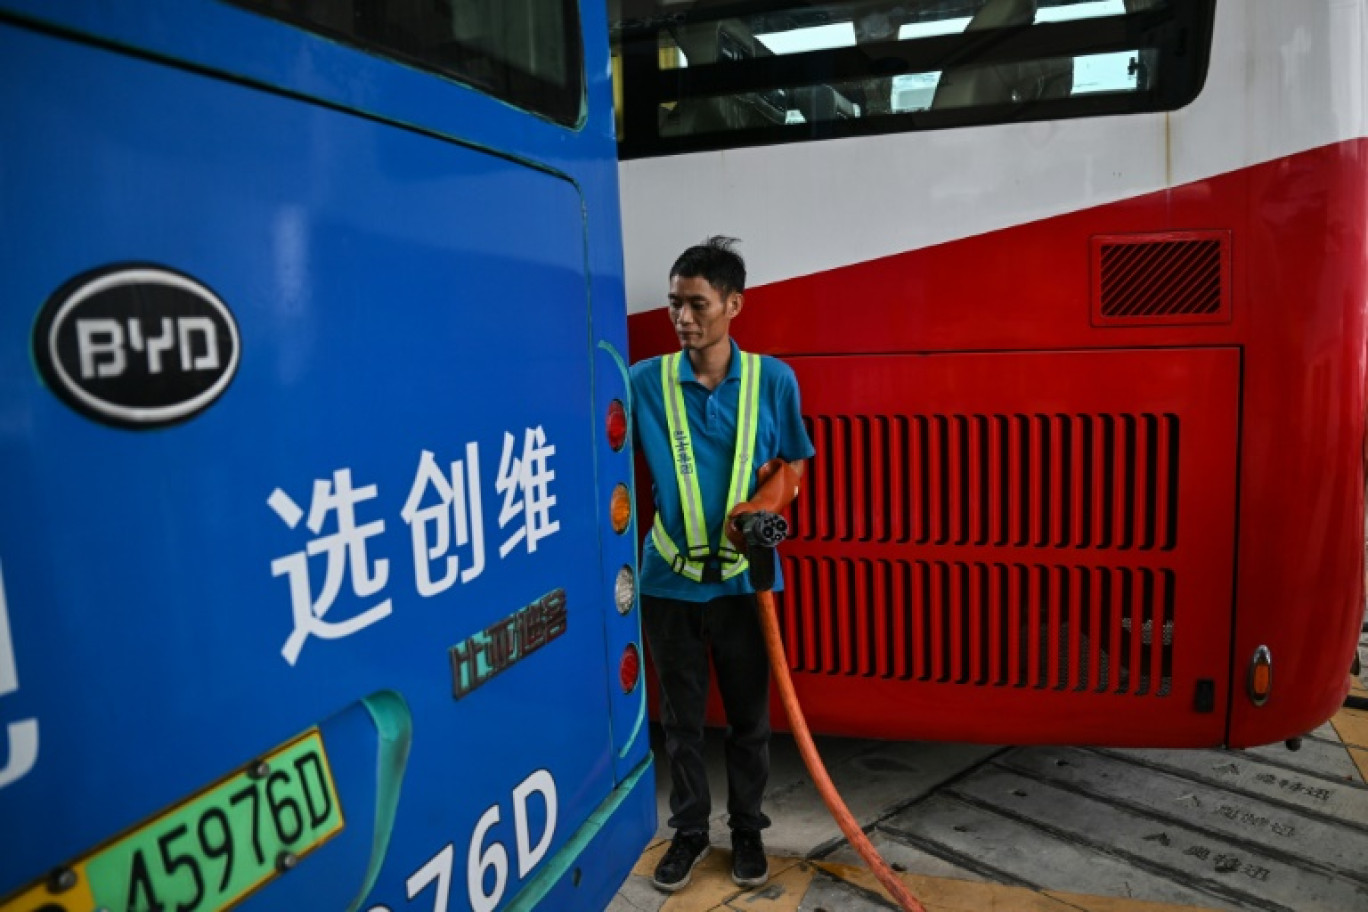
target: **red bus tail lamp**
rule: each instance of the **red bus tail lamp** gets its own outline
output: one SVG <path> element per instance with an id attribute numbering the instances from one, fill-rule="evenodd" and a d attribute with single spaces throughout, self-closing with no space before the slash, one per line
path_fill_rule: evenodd
<path id="1" fill-rule="evenodd" d="M 640 678 L 641 663 L 639 650 L 634 643 L 629 643 L 624 650 L 620 664 L 620 681 L 624 694 L 631 693 L 635 688 Z"/>
<path id="2" fill-rule="evenodd" d="M 613 529 L 618 534 L 624 533 L 629 525 L 632 513 L 632 501 L 630 493 L 625 483 L 618 483 L 613 490 L 610 501 L 610 516 Z"/>
<path id="3" fill-rule="evenodd" d="M 1250 663 L 1247 687 L 1249 697 L 1254 706 L 1263 706 L 1269 699 L 1272 683 L 1272 674 L 1271 653 L 1267 646 L 1260 646 L 1255 651 Z"/>
<path id="4" fill-rule="evenodd" d="M 609 403 L 606 420 L 606 430 L 609 443 L 613 451 L 620 451 L 624 445 L 626 440 L 628 425 L 625 407 L 620 400 L 614 399 Z"/>

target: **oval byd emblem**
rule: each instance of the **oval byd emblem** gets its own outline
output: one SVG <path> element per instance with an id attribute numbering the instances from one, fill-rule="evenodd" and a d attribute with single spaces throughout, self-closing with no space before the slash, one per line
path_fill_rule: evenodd
<path id="1" fill-rule="evenodd" d="M 44 305 L 34 328 L 33 347 L 37 364 L 50 388 L 77 412 L 96 421 L 124 428 L 154 428 L 186 420 L 210 405 L 230 384 L 239 363 L 240 343 L 237 325 L 227 306 L 207 287 L 186 275 L 155 265 L 123 264 L 83 274 L 59 289 Z"/>

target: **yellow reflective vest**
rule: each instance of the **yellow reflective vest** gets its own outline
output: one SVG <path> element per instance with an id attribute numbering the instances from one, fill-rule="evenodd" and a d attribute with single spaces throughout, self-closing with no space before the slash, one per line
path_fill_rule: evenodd
<path id="1" fill-rule="evenodd" d="M 695 581 L 704 582 L 727 580 L 745 571 L 748 565 L 744 556 L 731 548 L 724 533 L 715 550 L 707 540 L 708 527 L 699 486 L 683 391 L 679 379 L 679 364 L 684 354 L 677 352 L 660 358 L 662 391 L 686 536 L 686 549 L 681 551 L 668 536 L 658 511 L 652 529 L 652 538 L 658 552 L 675 572 Z M 741 384 L 737 412 L 736 435 L 726 513 L 749 498 L 759 420 L 761 356 L 737 351 L 741 360 Z"/>

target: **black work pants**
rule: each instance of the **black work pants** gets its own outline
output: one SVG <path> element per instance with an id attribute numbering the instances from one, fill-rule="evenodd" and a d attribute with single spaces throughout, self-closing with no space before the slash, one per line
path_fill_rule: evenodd
<path id="1" fill-rule="evenodd" d="M 670 773 L 670 827 L 682 831 L 707 831 L 712 806 L 703 753 L 704 716 L 709 686 L 709 651 L 711 655 L 728 724 L 724 742 L 727 774 L 729 826 L 733 829 L 764 829 L 771 821 L 760 809 L 769 774 L 769 668 L 755 595 L 730 596 L 699 603 L 642 595 L 643 623 L 661 691 L 660 712 Z"/>

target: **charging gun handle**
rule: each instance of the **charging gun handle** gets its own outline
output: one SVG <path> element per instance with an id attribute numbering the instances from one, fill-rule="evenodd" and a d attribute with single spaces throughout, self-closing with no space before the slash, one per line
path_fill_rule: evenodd
<path id="1" fill-rule="evenodd" d="M 776 549 L 763 547 L 747 548 L 748 574 L 752 588 L 757 592 L 768 592 L 773 590 L 776 576 Z"/>

